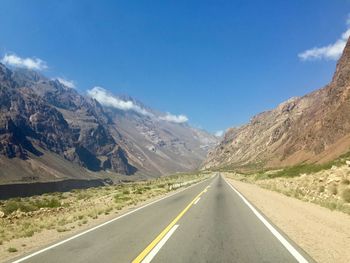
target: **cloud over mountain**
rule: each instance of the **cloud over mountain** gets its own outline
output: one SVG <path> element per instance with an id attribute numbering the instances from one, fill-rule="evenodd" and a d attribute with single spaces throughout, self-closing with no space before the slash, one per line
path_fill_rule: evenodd
<path id="1" fill-rule="evenodd" d="M 184 123 L 188 121 L 188 117 L 184 115 L 180 114 L 181 115 L 174 115 L 168 112 L 167 112 L 165 116 L 163 116 L 159 117 L 159 119 L 170 122 L 179 123 Z"/>
<path id="2" fill-rule="evenodd" d="M 5 54 L 1 61 L 4 64 L 15 67 L 25 68 L 33 70 L 38 70 L 40 71 L 48 68 L 46 62 L 38 58 L 22 58 L 14 54 Z"/>
<path id="3" fill-rule="evenodd" d="M 116 108 L 125 111 L 132 111 L 136 112 L 140 114 L 149 116 L 152 115 L 151 113 L 137 105 L 132 101 L 123 100 L 110 94 L 107 90 L 101 87 L 96 86 L 90 90 L 87 91 L 88 95 L 93 98 L 97 100 L 100 103 L 105 106 Z"/>
<path id="4" fill-rule="evenodd" d="M 75 88 L 76 86 L 74 81 L 65 79 L 60 77 L 54 78 L 57 80 L 62 84 L 69 88 Z"/>

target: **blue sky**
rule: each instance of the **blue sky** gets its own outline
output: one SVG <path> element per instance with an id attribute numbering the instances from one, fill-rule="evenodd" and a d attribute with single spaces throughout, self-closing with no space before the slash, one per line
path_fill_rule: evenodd
<path id="1" fill-rule="evenodd" d="M 33 1 L 2 0 L 0 12 L 0 57 L 11 54 L 23 58 L 30 58 L 41 65 L 45 74 L 51 77 L 59 77 L 74 81 L 76 88 L 83 93 L 97 85 L 116 94 L 128 94 L 161 111 L 187 115 L 190 123 L 213 132 L 245 123 L 255 114 L 272 108 L 292 96 L 300 96 L 325 85 L 330 79 L 334 71 L 337 55 L 326 49 L 311 51 L 306 59 L 297 55 L 315 47 L 323 47 L 335 43 L 350 26 L 347 22 L 350 9 L 350 0 L 301 0 L 279 1 L 275 0 L 207 1 L 67 1 Z"/>

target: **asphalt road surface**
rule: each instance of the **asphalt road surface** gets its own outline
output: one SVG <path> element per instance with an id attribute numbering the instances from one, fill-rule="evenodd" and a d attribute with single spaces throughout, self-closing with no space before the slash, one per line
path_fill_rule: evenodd
<path id="1" fill-rule="evenodd" d="M 274 226 L 239 193 L 228 184 L 223 177 L 218 174 L 210 179 L 118 218 L 112 221 L 58 243 L 12 262 L 40 263 L 57 262 L 76 262 L 81 263 L 96 262 L 100 263 L 139 262 L 192 262 L 304 262 L 314 262 L 311 258 Z"/>

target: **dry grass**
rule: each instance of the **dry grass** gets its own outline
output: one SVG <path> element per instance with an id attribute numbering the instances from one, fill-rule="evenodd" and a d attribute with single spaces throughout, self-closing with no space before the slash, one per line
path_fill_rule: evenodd
<path id="1" fill-rule="evenodd" d="M 237 180 L 256 184 L 263 188 L 279 192 L 285 195 L 309 202 L 315 203 L 332 210 L 337 210 L 345 213 L 350 214 L 350 168 L 346 165 L 339 166 L 332 166 L 331 168 L 308 174 L 302 174 L 298 176 L 290 177 L 274 177 L 275 173 L 281 173 L 281 171 L 267 171 L 262 173 L 245 175 L 236 173 L 226 173 L 227 177 Z"/>
<path id="2" fill-rule="evenodd" d="M 11 241 L 25 237 L 29 238 L 45 230 L 54 230 L 58 232 L 68 232 L 83 226 L 89 222 L 104 216 L 119 212 L 122 208 L 133 206 L 154 197 L 165 194 L 178 188 L 198 182 L 209 177 L 209 174 L 201 173 L 203 174 L 183 174 L 159 178 L 154 180 L 116 185 L 80 190 L 74 190 L 70 192 L 47 194 L 25 198 L 15 198 L 4 201 L 0 201 L 0 210 L 4 213 L 4 217 L 0 218 L 0 246 L 4 246 L 9 253 L 17 252 L 10 245 Z"/>
<path id="3" fill-rule="evenodd" d="M 342 197 L 344 201 L 350 203 L 350 189 L 344 189 L 342 193 Z"/>

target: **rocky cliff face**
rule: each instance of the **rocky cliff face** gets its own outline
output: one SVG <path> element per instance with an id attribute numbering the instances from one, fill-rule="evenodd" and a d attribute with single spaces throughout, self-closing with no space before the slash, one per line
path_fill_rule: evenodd
<path id="1" fill-rule="evenodd" d="M 321 89 L 299 98 L 293 98 L 279 105 L 276 109 L 259 114 L 251 119 L 249 123 L 241 127 L 229 130 L 219 145 L 209 154 L 204 166 L 205 168 L 224 167 L 254 169 L 264 167 L 279 167 L 293 165 L 305 162 L 326 162 L 350 150 L 350 43 L 349 40 L 338 63 L 334 76 L 330 84 Z"/>
<path id="2" fill-rule="evenodd" d="M 204 131 L 193 128 L 184 123 L 180 124 L 161 120 L 158 113 L 148 108 L 151 113 L 148 117 L 131 111 L 127 112 L 109 108 L 105 109 L 113 124 L 111 128 L 112 132 L 120 135 L 122 139 L 120 142 L 122 146 L 126 151 L 134 164 L 141 171 L 152 176 L 177 172 L 192 171 L 198 169 L 207 155 L 209 149 L 211 149 L 216 145 L 217 141 L 216 137 Z"/>
<path id="3" fill-rule="evenodd" d="M 101 106 L 95 101 L 81 96 L 74 90 L 66 87 L 57 81 L 50 80 L 32 71 L 22 70 L 11 71 L 4 66 L 0 64 L 0 154 L 9 158 L 28 159 L 32 156 L 40 157 L 46 151 L 57 154 L 69 161 L 74 162 L 92 171 L 99 171 L 107 168 L 125 175 L 133 173 L 137 170 L 129 164 L 124 152 L 110 134 L 107 127 L 108 119 Z"/>
<path id="4" fill-rule="evenodd" d="M 142 111 L 153 112 L 149 115 L 144 115 L 131 111 L 123 111 L 103 106 L 93 98 L 81 95 L 75 90 L 65 86 L 57 80 L 51 80 L 36 72 L 23 69 L 9 69 L 0 63 L 0 183 L 5 179 L 10 182 L 13 177 L 18 181 L 22 181 L 29 177 L 34 180 L 48 180 L 63 178 L 71 178 L 78 174 L 82 178 L 93 174 L 98 177 L 100 172 L 108 175 L 116 174 L 131 175 L 136 173 L 154 176 L 197 169 L 206 157 L 208 149 L 212 148 L 217 142 L 216 137 L 205 132 L 191 127 L 186 124 L 171 123 L 158 118 L 161 114 L 145 106 L 129 97 L 121 98 L 126 101 L 132 100 Z"/>

